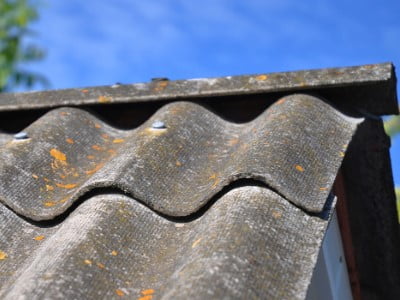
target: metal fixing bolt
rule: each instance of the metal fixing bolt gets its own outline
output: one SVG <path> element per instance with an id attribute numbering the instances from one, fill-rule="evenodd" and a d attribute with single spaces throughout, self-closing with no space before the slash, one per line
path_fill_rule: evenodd
<path id="1" fill-rule="evenodd" d="M 155 121 L 152 125 L 151 127 L 154 129 L 166 129 L 166 126 L 164 122 L 160 121 Z"/>
<path id="2" fill-rule="evenodd" d="M 20 132 L 14 135 L 14 139 L 19 140 L 24 140 L 29 138 L 28 134 L 25 132 Z"/>
<path id="3" fill-rule="evenodd" d="M 110 87 L 112 88 L 117 88 L 121 86 L 122 84 L 119 82 L 117 82 Z"/>
<path id="4" fill-rule="evenodd" d="M 151 78 L 152 83 L 153 82 L 156 82 L 169 81 L 169 78 L 165 77 L 154 77 L 156 78 Z"/>

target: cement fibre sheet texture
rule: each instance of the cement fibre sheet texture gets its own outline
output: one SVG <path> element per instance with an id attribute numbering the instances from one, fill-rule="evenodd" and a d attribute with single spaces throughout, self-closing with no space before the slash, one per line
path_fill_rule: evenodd
<path id="1" fill-rule="evenodd" d="M 50 220 L 62 214 L 86 193 L 97 188 L 110 187 L 123 191 L 161 214 L 172 216 L 185 216 L 195 213 L 225 186 L 240 178 L 250 178 L 264 182 L 291 202 L 307 211 L 318 213 L 322 211 L 345 152 L 359 121 L 342 114 L 328 104 L 317 98 L 305 95 L 292 95 L 279 100 L 253 121 L 243 124 L 227 122 L 201 106 L 188 102 L 174 102 L 163 107 L 141 126 L 132 130 L 124 131 L 111 127 L 82 110 L 70 108 L 55 109 L 36 121 L 24 130 L 28 135 L 27 139 L 17 140 L 10 136 L 8 140 L 4 138 L 0 153 L 0 201 L 17 213 L 33 220 Z"/>
<path id="2" fill-rule="evenodd" d="M 268 188 L 257 186 L 244 186 L 229 190 L 201 215 L 190 221 L 169 220 L 130 197 L 118 194 L 109 194 L 93 196 L 82 203 L 64 220 L 51 226 L 40 226 L 41 222 L 28 222 L 4 206 L 0 205 L 0 299 L 122 299 L 228 299 L 304 299 L 328 221 L 308 214 Z"/>

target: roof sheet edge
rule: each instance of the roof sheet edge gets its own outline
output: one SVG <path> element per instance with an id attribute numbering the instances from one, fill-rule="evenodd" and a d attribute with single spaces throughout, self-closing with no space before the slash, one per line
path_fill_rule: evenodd
<path id="1" fill-rule="evenodd" d="M 396 87 L 396 78 L 393 63 L 382 63 L 351 67 L 318 69 L 289 72 L 236 76 L 231 76 L 216 78 L 204 78 L 172 81 L 162 80 L 146 83 L 92 87 L 19 93 L 8 93 L 0 94 L 0 111 L 8 111 L 28 109 L 39 109 L 66 106 L 75 106 L 126 103 L 136 103 L 152 101 L 165 101 L 179 99 L 196 99 L 204 97 L 216 97 L 236 95 L 266 94 L 280 92 L 287 92 L 312 91 L 330 88 L 345 89 L 350 86 L 361 89 L 372 89 L 368 93 L 375 100 L 379 100 L 380 110 L 375 112 L 373 108 L 368 112 L 378 114 L 398 114 Z M 360 101 L 366 101 L 363 92 L 358 96 L 353 90 L 352 97 L 360 97 Z"/>

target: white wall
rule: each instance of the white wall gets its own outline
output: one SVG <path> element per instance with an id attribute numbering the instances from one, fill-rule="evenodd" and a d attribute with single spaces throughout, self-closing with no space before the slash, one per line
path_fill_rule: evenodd
<path id="1" fill-rule="evenodd" d="M 318 257 L 317 263 L 306 298 L 308 300 L 352 300 L 351 290 L 347 270 L 343 249 L 337 217 L 335 212 L 331 220 Z"/>

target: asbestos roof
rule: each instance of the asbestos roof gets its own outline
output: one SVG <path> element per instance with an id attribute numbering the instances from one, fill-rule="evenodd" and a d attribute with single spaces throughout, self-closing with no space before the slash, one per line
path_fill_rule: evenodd
<path id="1" fill-rule="evenodd" d="M 52 227 L 38 227 L 23 220 L 2 206 L 0 211 L 2 216 L 2 237 L 1 245 L 8 255 L 2 262 L 1 280 L 2 284 L 1 297 L 7 299 L 28 298 L 33 299 L 110 299 L 125 296 L 130 299 L 139 299 L 148 293 L 154 295 L 154 299 L 170 299 L 241 298 L 245 297 L 276 299 L 300 299 L 304 297 L 327 222 L 319 218 L 307 215 L 273 192 L 265 188 L 256 186 L 242 186 L 234 189 L 221 196 L 208 212 L 189 222 L 181 222 L 160 216 L 130 197 L 114 193 L 90 197 L 64 221 Z"/>
<path id="2" fill-rule="evenodd" d="M 193 214 L 226 185 L 238 179 L 253 178 L 266 183 L 294 204 L 310 212 L 318 213 L 322 211 L 335 176 L 331 170 L 338 170 L 356 123 L 352 119 L 346 118 L 327 104 L 314 97 L 298 95 L 282 98 L 252 122 L 239 125 L 225 121 L 199 105 L 187 102 L 176 102 L 166 105 L 139 128 L 126 131 L 113 128 L 84 111 L 72 108 L 57 109 L 48 113 L 24 130 L 30 138 L 23 140 L 11 139 L 4 144 L 0 158 L 1 171 L 0 178 L 0 197 L 5 204 L 18 213 L 34 220 L 51 219 L 65 211 L 87 191 L 101 187 L 116 187 L 138 199 L 151 208 L 167 215 L 182 216 Z M 162 122 L 166 128 L 153 128 L 155 122 Z M 315 130 L 323 125 L 326 130 Z"/>
<path id="3" fill-rule="evenodd" d="M 228 122 L 201 105 L 189 102 L 174 102 L 164 105 L 142 125 L 134 129 L 122 130 L 109 125 L 88 112 L 78 108 L 60 108 L 51 110 L 25 129 L 26 138 L 16 139 L 10 134 L 1 134 L 0 142 L 0 298 L 5 299 L 108 299 L 125 297 L 131 299 L 193 299 L 218 298 L 304 299 L 334 203 L 330 191 L 345 153 L 360 120 L 346 116 L 324 100 L 312 96 L 297 94 L 281 98 L 250 123 L 238 124 Z"/>

